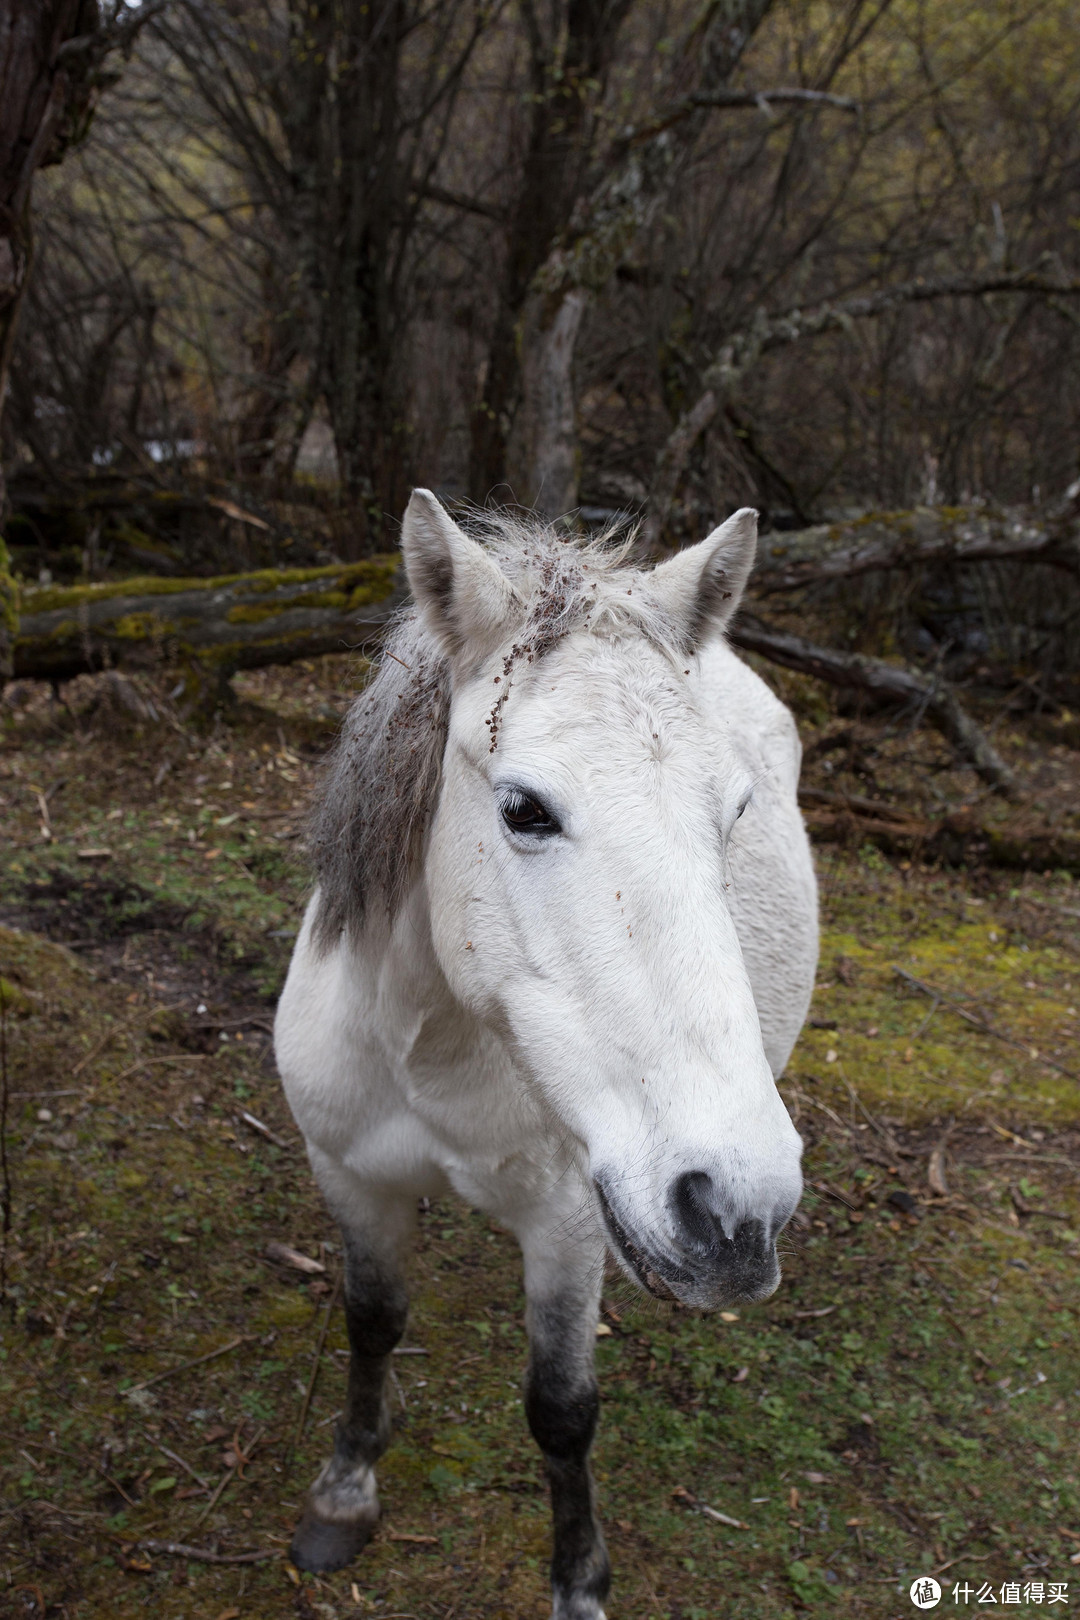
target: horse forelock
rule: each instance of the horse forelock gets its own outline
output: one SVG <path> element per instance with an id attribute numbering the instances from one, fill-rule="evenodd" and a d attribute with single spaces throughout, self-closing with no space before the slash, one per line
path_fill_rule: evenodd
<path id="1" fill-rule="evenodd" d="M 407 892 L 422 863 L 427 825 L 437 802 L 450 713 L 451 667 L 414 608 L 409 608 L 391 626 L 371 679 L 350 709 L 328 761 L 308 832 L 320 890 L 314 937 L 321 948 L 328 948 L 345 932 L 356 936 L 373 906 L 380 903 L 391 912 Z M 488 548 L 524 603 L 520 624 L 512 629 L 514 648 L 506 663 L 507 680 L 489 725 L 494 750 L 502 708 L 511 692 L 515 664 L 540 659 L 572 632 L 583 627 L 602 637 L 641 634 L 675 660 L 678 656 L 679 633 L 648 595 L 647 576 L 628 562 L 635 534 L 620 528 L 589 539 L 502 512 L 475 514 L 465 525 Z"/>

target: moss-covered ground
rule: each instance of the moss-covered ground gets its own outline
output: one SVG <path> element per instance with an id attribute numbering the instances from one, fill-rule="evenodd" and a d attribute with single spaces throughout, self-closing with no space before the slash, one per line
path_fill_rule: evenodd
<path id="1" fill-rule="evenodd" d="M 273 1003 L 307 883 L 297 833 L 317 762 L 356 675 L 343 661 L 247 678 L 230 723 L 197 735 L 161 705 L 159 723 L 138 721 L 87 680 L 67 692 L 65 708 L 36 687 L 12 694 L 0 730 L 0 935 L 12 1228 L 0 1316 L 0 1613 L 99 1620 L 288 1616 L 540 1620 L 546 1613 L 548 1519 L 539 1459 L 526 1431 L 519 1387 L 525 1350 L 519 1264 L 514 1245 L 484 1215 L 446 1204 L 423 1215 L 404 1353 L 395 1359 L 396 1440 L 380 1468 L 384 1518 L 373 1543 L 350 1571 L 299 1577 L 285 1559 L 298 1504 L 327 1447 L 345 1378 L 337 1235 L 318 1200 L 268 1052 Z M 1080 1602 L 1080 887 L 1064 875 L 932 870 L 859 847 L 820 849 L 824 943 L 812 1023 L 800 1041 L 782 1089 L 806 1139 L 807 1198 L 785 1241 L 785 1281 L 765 1305 L 710 1318 L 640 1297 L 611 1277 L 598 1345 L 603 1414 L 594 1461 L 615 1574 L 609 1620 L 781 1620 L 796 1613 L 883 1617 L 913 1614 L 907 1587 L 917 1575 Z M 918 737 L 879 760 L 875 792 L 926 774 Z M 807 719 L 811 776 L 846 726 L 826 711 Z M 270 1258 L 268 1244 L 293 1247 L 323 1269 Z"/>

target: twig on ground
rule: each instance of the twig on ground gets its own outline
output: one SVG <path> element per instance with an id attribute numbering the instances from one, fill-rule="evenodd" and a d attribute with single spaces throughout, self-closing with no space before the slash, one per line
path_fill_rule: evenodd
<path id="1" fill-rule="evenodd" d="M 129 1394 L 133 1391 L 145 1389 L 161 1381 L 230 1352 L 243 1343 L 255 1337 L 256 1335 L 246 1334 L 237 1337 L 218 1349 L 172 1367 L 128 1387 L 122 1394 Z"/>
<path id="2" fill-rule="evenodd" d="M 242 1111 L 240 1117 L 249 1127 L 259 1133 L 273 1144 L 286 1151 L 290 1149 L 292 1145 L 277 1135 L 261 1121 L 247 1111 Z"/>
<path id="3" fill-rule="evenodd" d="M 169 1459 L 180 1466 L 186 1472 L 202 1487 L 207 1490 L 211 1489 L 210 1482 L 197 1473 L 180 1455 L 163 1445 L 147 1432 L 143 1430 L 144 1437 L 151 1445 Z"/>
<path id="4" fill-rule="evenodd" d="M 184 1063 L 192 1063 L 212 1060 L 219 1055 L 215 1052 L 211 1053 L 174 1055 L 158 1057 L 142 1057 L 116 1076 L 116 1082 L 127 1078 L 144 1067 Z"/>
<path id="5" fill-rule="evenodd" d="M 700 1501 L 694 1494 L 682 1486 L 676 1486 L 671 1494 L 684 1505 L 720 1524 L 733 1528 L 747 1530 L 751 1527 L 746 1522 L 725 1514 Z"/>
<path id="6" fill-rule="evenodd" d="M 243 1478 L 242 1469 L 249 1461 L 264 1432 L 261 1427 L 248 1445 L 246 1452 L 240 1452 L 238 1439 L 234 1438 L 233 1462 L 229 1465 L 210 1498 L 198 1515 L 195 1521 L 196 1527 L 202 1524 L 216 1505 L 222 1494 L 231 1481 L 238 1476 Z"/>
<path id="7" fill-rule="evenodd" d="M 275 1551 L 258 1551 L 234 1554 L 224 1554 L 182 1543 L 149 1539 L 143 1539 L 133 1544 L 133 1549 L 183 1558 L 190 1561 L 214 1564 L 252 1564 L 270 1560 L 279 1556 Z"/>
<path id="8" fill-rule="evenodd" d="M 98 1057 L 108 1046 L 119 1032 L 115 1029 L 111 1029 L 97 1042 L 71 1070 L 71 1074 L 73 1078 L 81 1072 L 83 1068 Z"/>
<path id="9" fill-rule="evenodd" d="M 135 1507 L 139 1504 L 128 1494 L 119 1482 L 84 1454 L 75 1453 L 54 1443 L 39 1439 L 25 1439 L 25 1444 L 32 1449 L 45 1449 L 89 1467 L 114 1489 L 129 1506 Z"/>
<path id="10" fill-rule="evenodd" d="M 891 1131 L 874 1117 L 866 1108 L 853 1085 L 845 1078 L 844 1083 L 852 1102 L 859 1110 L 866 1121 L 883 1140 L 890 1153 L 898 1158 L 902 1157 L 911 1158 L 916 1156 L 912 1151 L 901 1146 Z"/>
<path id="11" fill-rule="evenodd" d="M 306 1422 L 318 1375 L 330 1323 L 341 1290 L 341 1278 L 340 1273 L 332 1294 L 326 1306 L 324 1317 L 310 1377 L 299 1416 L 290 1451 L 295 1451 L 301 1439 Z"/>
<path id="12" fill-rule="evenodd" d="M 915 977 L 894 963 L 891 970 L 900 978 L 928 996 L 951 1007 L 959 1016 L 976 1028 L 1032 1057 L 1031 1048 L 1024 1042 L 998 1029 L 983 1017 L 970 1012 L 955 998 Z M 1080 1075 L 1043 1053 L 1036 1053 L 1032 1059 L 1072 1080 L 1080 1080 Z"/>

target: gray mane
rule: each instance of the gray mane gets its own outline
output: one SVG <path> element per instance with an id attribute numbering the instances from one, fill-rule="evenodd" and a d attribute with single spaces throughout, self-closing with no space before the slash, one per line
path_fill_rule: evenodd
<path id="1" fill-rule="evenodd" d="M 392 625 L 371 680 L 351 707 L 330 757 L 309 830 L 320 895 L 315 934 L 318 945 L 328 949 L 345 930 L 356 936 L 370 907 L 379 901 L 391 911 L 405 894 L 422 861 L 427 829 L 438 796 L 451 702 L 449 663 L 413 607 Z M 540 658 L 572 631 L 587 623 L 592 631 L 611 634 L 631 627 L 670 651 L 678 637 L 646 593 L 634 589 L 646 577 L 626 563 L 634 536 L 617 529 L 587 540 L 550 526 L 496 513 L 475 514 L 468 524 L 472 536 L 486 545 L 527 606 L 506 666 L 502 694 L 488 722 L 494 750 L 502 709 L 511 691 L 515 664 Z"/>

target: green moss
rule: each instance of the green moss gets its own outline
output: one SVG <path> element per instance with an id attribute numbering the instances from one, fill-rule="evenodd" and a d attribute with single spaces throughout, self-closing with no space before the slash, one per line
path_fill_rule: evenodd
<path id="1" fill-rule="evenodd" d="M 111 621 L 110 630 L 111 634 L 126 640 L 146 640 L 161 636 L 168 631 L 168 623 L 155 613 L 137 613 L 122 616 Z"/>
<path id="2" fill-rule="evenodd" d="M 324 580 L 338 580 L 342 599 L 356 606 L 383 600 L 393 590 L 400 558 L 389 555 L 371 558 L 358 563 L 309 569 L 267 569 L 245 574 L 167 579 L 154 576 L 135 577 L 127 580 L 66 587 L 29 587 L 24 592 L 23 611 L 28 615 L 79 607 L 115 597 L 159 595 L 165 597 L 192 591 L 219 589 L 240 585 L 254 593 L 275 591 L 294 585 L 302 586 Z M 319 603 L 327 599 L 320 595 Z"/>
<path id="3" fill-rule="evenodd" d="M 34 1004 L 27 992 L 0 974 L 0 1005 L 8 1017 L 27 1017 L 34 1009 Z"/>

